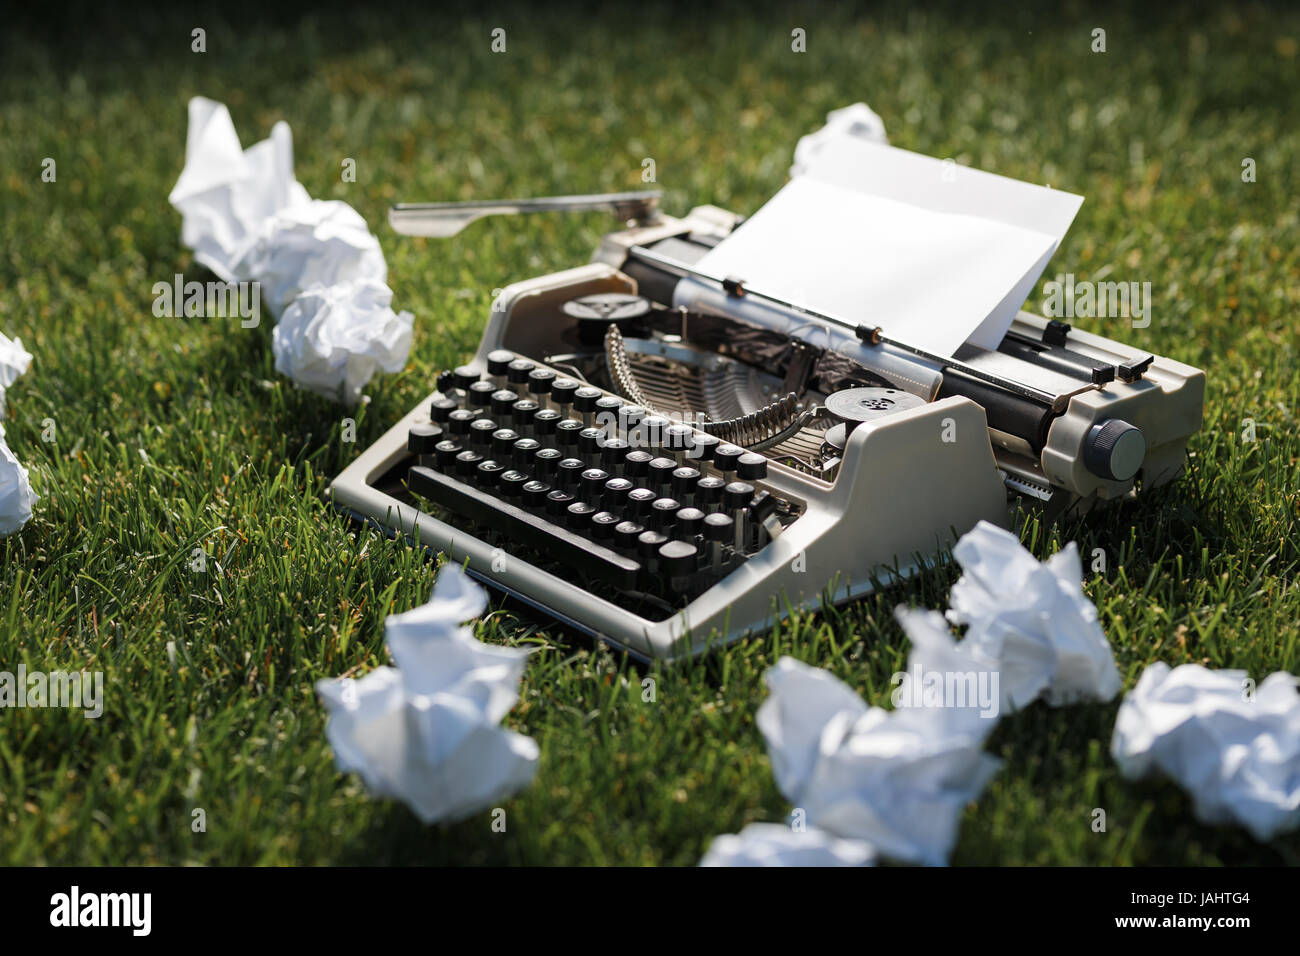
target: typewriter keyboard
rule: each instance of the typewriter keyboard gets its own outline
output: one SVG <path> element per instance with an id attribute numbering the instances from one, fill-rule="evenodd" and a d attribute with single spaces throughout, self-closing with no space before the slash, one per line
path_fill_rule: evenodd
<path id="1" fill-rule="evenodd" d="M 674 608 L 682 605 L 760 550 L 799 514 L 799 504 L 782 496 L 767 483 L 769 463 L 764 456 L 724 442 L 702 430 L 626 402 L 615 395 L 508 351 L 490 353 L 485 376 L 467 366 L 440 374 L 427 423 L 415 424 L 408 433 L 408 450 L 417 457 L 406 478 L 409 491 L 448 512 L 458 524 L 473 522 L 476 535 L 509 553 L 521 552 L 570 581 L 645 596 Z"/>

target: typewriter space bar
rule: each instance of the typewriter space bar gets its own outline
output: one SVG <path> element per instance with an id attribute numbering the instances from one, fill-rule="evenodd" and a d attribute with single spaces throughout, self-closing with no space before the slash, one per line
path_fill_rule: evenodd
<path id="1" fill-rule="evenodd" d="M 620 587 L 633 588 L 642 564 L 480 490 L 425 466 L 412 466 L 409 471 L 408 483 L 411 491 L 449 509 L 502 532 L 509 538 L 531 546 L 550 557 Z"/>

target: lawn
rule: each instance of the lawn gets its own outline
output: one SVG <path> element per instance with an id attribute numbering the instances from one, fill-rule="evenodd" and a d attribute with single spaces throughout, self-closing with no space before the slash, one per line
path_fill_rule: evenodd
<path id="1" fill-rule="evenodd" d="M 478 630 L 484 640 L 535 649 L 509 724 L 541 745 L 536 782 L 507 803 L 507 831 L 494 833 L 488 811 L 452 827 L 424 827 L 402 806 L 369 799 L 358 780 L 335 771 L 313 682 L 384 664 L 383 618 L 427 600 L 437 563 L 402 545 L 349 526 L 321 500 L 325 484 L 429 390 L 433 375 L 476 349 L 495 287 L 585 262 L 610 220 L 598 214 L 483 221 L 449 241 L 403 239 L 384 224 L 390 202 L 640 189 L 643 158 L 652 158 L 670 213 L 707 201 L 749 214 L 785 182 L 795 141 L 837 107 L 863 99 L 882 115 L 894 144 L 1088 197 L 1047 273 L 1152 282 L 1153 322 L 1142 330 L 1114 318 L 1077 324 L 1208 371 L 1206 415 L 1182 479 L 1139 503 L 1057 527 L 1026 525 L 1024 541 L 1042 558 L 1072 539 L 1107 561 L 1087 582 L 1128 688 L 1151 661 L 1300 673 L 1300 490 L 1296 308 L 1300 300 L 1300 12 L 1250 4 L 1171 13 L 1018 10 L 985 16 L 960 7 L 852 15 L 827 4 L 790 13 L 745 6 L 712 14 L 635 3 L 620 19 L 575 12 L 384 14 L 355 3 L 321 15 L 167 13 L 118 22 L 95 6 L 45 28 L 19 18 L 0 37 L 0 331 L 21 338 L 36 360 L 9 392 L 6 431 L 42 499 L 28 527 L 0 544 L 0 669 L 104 671 L 105 714 L 33 709 L 0 711 L 0 861 L 11 863 L 694 864 L 714 835 L 786 816 L 755 721 L 765 669 L 786 653 L 830 670 L 881 706 L 908 654 L 894 606 L 943 607 L 957 572 L 948 564 L 850 607 L 796 616 L 773 632 L 690 665 L 643 670 L 612 651 L 495 604 Z M 270 321 L 246 330 L 235 320 L 154 317 L 153 283 L 209 276 L 179 243 L 179 216 L 165 201 L 183 163 L 187 100 L 198 93 L 227 103 L 246 146 L 286 119 L 295 133 L 296 175 L 313 196 L 349 201 L 382 239 L 397 307 L 416 313 L 415 347 L 404 372 L 376 379 L 357 413 L 296 389 L 273 370 Z M 1187 797 L 1167 781 L 1125 782 L 1107 753 L 1118 702 L 1053 710 L 1040 703 L 1002 721 L 988 747 L 1006 764 L 964 819 L 954 864 L 1223 864 L 1300 862 L 1300 833 L 1260 845 L 1242 830 L 1196 823 Z M 807 30 L 807 53 L 790 51 L 792 28 Z M 207 52 L 191 52 L 191 29 L 207 30 Z M 507 52 L 492 53 L 490 32 L 507 29 Z M 1107 53 L 1091 52 L 1095 27 L 1106 29 Z M 656 679 L 656 701 L 642 703 L 643 677 Z M 341 181 L 343 159 L 356 159 L 356 182 Z M 1106 809 L 1107 831 L 1093 832 L 1093 808 Z M 205 572 L 190 569 L 196 547 L 209 555 Z M 41 180 L 44 158 L 56 160 L 56 182 Z M 356 417 L 356 442 L 343 441 L 346 416 Z M 1255 182 L 1242 182 L 1243 159 L 1254 159 Z"/>

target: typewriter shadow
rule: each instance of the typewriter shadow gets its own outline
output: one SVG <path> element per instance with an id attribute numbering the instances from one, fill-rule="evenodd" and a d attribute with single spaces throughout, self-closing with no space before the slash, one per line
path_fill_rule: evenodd
<path id="1" fill-rule="evenodd" d="M 493 807 L 487 807 L 458 823 L 425 825 L 404 806 L 393 800 L 376 801 L 369 824 L 340 847 L 337 857 L 330 861 L 330 865 L 353 866 L 427 866 L 432 865 L 485 866 L 526 863 L 510 855 L 508 840 L 484 839 L 484 832 L 491 833 Z M 496 803 L 510 806 L 508 800 Z"/>
<path id="2" fill-rule="evenodd" d="M 384 432 L 404 409 L 398 407 L 410 399 L 392 377 L 378 376 L 365 387 L 366 401 L 351 407 L 335 399 L 303 389 L 276 370 L 271 338 L 275 322 L 264 307 L 259 326 L 241 329 L 238 318 L 181 317 L 178 321 L 189 323 L 227 323 L 229 334 L 217 335 L 193 356 L 196 376 L 207 393 L 230 397 L 238 403 L 242 429 L 294 466 L 309 458 L 316 473 L 330 479 Z M 185 279 L 206 283 L 215 279 L 206 269 L 195 267 Z"/>
<path id="3" fill-rule="evenodd" d="M 1077 542 L 1086 574 L 1095 573 L 1094 562 L 1101 558 L 1111 570 L 1124 567 L 1130 575 L 1148 572 L 1168 558 L 1181 556 L 1210 563 L 1224 556 L 1250 553 L 1259 543 L 1251 534 L 1257 517 L 1256 507 L 1246 495 L 1224 494 L 1213 489 L 1203 461 L 1189 456 L 1185 470 L 1176 481 L 1144 492 L 1139 499 L 1059 522 L 1055 527 L 1032 529 L 1049 535 L 1048 541 Z M 1040 557 L 1057 549 L 1052 545 Z M 1291 543 L 1292 559 L 1297 546 Z"/>

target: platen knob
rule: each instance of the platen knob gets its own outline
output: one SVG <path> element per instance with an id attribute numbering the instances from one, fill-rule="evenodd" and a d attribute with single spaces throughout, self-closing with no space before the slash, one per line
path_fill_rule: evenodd
<path id="1" fill-rule="evenodd" d="M 1126 481 L 1136 475 L 1144 460 L 1146 449 L 1146 441 L 1140 429 L 1120 419 L 1108 419 L 1093 426 L 1088 433 L 1084 446 L 1084 464 L 1094 475 L 1111 480 Z"/>

